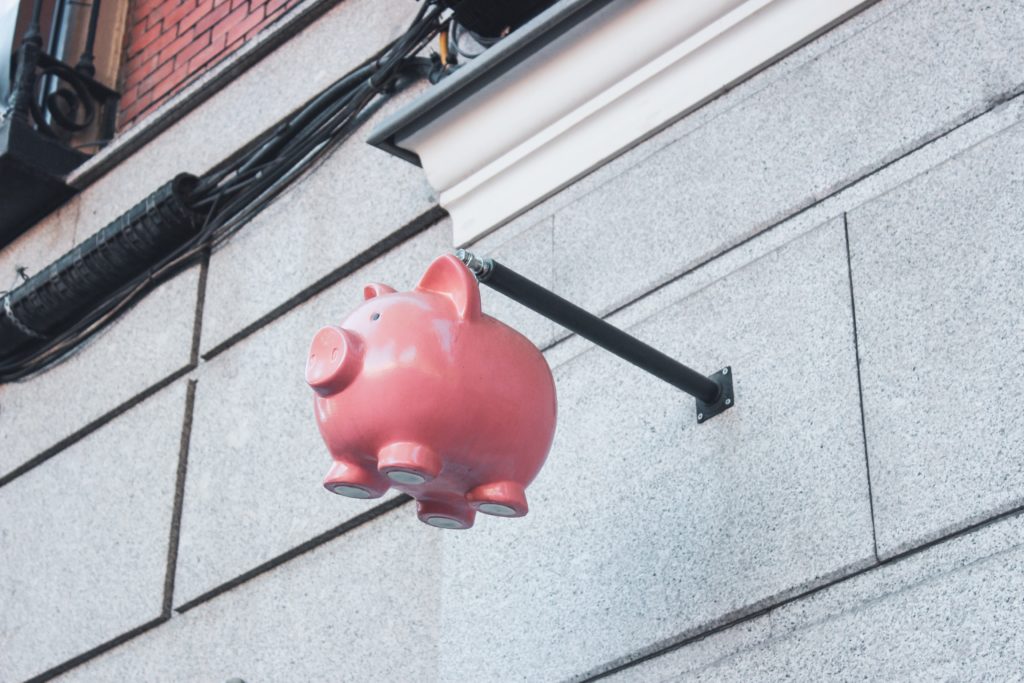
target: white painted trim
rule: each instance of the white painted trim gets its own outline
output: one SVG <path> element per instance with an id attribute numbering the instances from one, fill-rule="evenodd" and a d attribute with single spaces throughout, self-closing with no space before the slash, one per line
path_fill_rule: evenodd
<path id="1" fill-rule="evenodd" d="M 466 244 L 544 199 L 679 115 L 859 6 L 864 0 L 705 0 L 699 3 L 676 0 L 617 0 L 527 59 L 440 118 L 396 143 L 417 153 L 427 175 L 453 219 L 456 245 Z"/>

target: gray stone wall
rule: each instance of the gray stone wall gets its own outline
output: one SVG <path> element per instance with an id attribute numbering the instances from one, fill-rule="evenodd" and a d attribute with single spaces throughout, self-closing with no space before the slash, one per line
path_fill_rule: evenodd
<path id="1" fill-rule="evenodd" d="M 341 319 L 369 280 L 409 288 L 432 258 L 451 247 L 450 227 L 419 170 L 352 140 L 208 260 L 166 284 L 68 362 L 26 383 L 0 386 L 0 682 L 53 676 L 84 681 L 145 680 L 524 680 L 1016 680 L 1024 660 L 1021 509 L 1024 503 L 1024 45 L 1024 4 L 1010 0 L 882 0 L 473 245 L 700 370 L 734 367 L 738 405 L 698 428 L 688 398 L 523 308 L 485 291 L 484 309 L 522 330 L 543 349 L 556 378 L 561 416 L 549 461 L 529 491 L 531 514 L 515 521 L 481 516 L 471 532 L 447 532 L 424 526 L 403 495 L 366 503 L 330 495 L 319 484 L 330 462 L 313 422 L 302 370 L 309 339 L 320 325 Z M 13 283 L 15 266 L 37 270 L 180 170 L 202 172 L 396 33 L 409 13 L 407 4 L 346 0 L 96 182 L 0 255 L 0 287 Z M 293 77 L 302 62 L 319 65 L 308 82 Z M 352 50 L 323 51 L 325 37 Z M 281 97 L 252 100 L 256 87 Z"/>

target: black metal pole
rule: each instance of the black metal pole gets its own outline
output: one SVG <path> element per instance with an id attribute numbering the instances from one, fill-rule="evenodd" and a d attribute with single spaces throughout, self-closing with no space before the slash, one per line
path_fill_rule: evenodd
<path id="1" fill-rule="evenodd" d="M 723 400 L 723 385 L 697 372 L 592 314 L 522 276 L 492 259 L 481 259 L 464 250 L 458 250 L 457 255 L 482 283 L 535 311 L 696 398 L 700 402 L 713 406 Z M 732 404 L 731 395 L 722 409 Z M 698 418 L 702 422 L 706 417 L 699 411 Z"/>
<path id="2" fill-rule="evenodd" d="M 40 33 L 40 20 L 42 5 L 42 0 L 34 0 L 29 22 L 18 51 L 18 65 L 12 90 L 9 101 L 13 117 L 27 124 L 35 86 L 35 74 L 42 48 L 42 37 Z"/>
<path id="3" fill-rule="evenodd" d="M 94 57 L 94 45 L 100 8 L 100 0 L 93 0 L 90 10 L 90 15 L 86 38 L 86 43 L 78 62 L 75 67 L 77 71 L 91 78 L 95 75 Z"/>

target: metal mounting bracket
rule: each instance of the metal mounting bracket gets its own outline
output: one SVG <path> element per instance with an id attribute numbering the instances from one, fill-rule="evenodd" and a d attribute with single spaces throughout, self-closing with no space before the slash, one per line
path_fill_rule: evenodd
<path id="1" fill-rule="evenodd" d="M 697 401 L 696 417 L 699 424 L 731 407 L 735 403 L 731 367 L 727 366 L 708 377 L 682 364 L 650 346 L 490 258 L 480 258 L 460 248 L 455 254 L 480 282 L 589 340 L 623 359 L 694 397 Z"/>
<path id="2" fill-rule="evenodd" d="M 707 403 L 698 398 L 696 402 L 697 423 L 702 423 L 732 407 L 735 403 L 735 397 L 733 387 L 733 375 L 730 365 L 726 367 L 708 377 L 722 388 L 718 400 L 713 403 Z"/>

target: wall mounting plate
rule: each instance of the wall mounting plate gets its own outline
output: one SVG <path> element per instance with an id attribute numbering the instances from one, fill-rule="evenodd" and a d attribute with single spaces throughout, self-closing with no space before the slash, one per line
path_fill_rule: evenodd
<path id="1" fill-rule="evenodd" d="M 733 387 L 733 375 L 731 366 L 725 367 L 708 377 L 722 388 L 721 394 L 715 403 L 706 403 L 697 398 L 696 402 L 697 423 L 702 423 L 732 407 L 735 403 L 735 397 Z"/>

